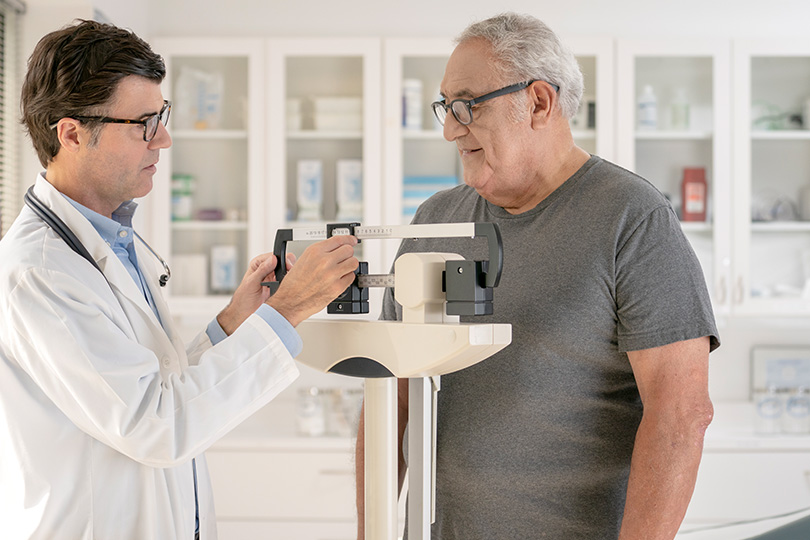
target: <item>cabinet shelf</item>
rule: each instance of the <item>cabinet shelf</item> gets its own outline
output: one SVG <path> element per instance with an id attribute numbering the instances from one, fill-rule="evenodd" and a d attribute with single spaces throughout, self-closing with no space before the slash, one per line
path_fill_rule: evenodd
<path id="1" fill-rule="evenodd" d="M 751 136 L 753 140 L 810 140 L 810 130 L 771 130 L 767 131 L 763 130 L 753 131 L 752 132 Z"/>
<path id="2" fill-rule="evenodd" d="M 579 129 L 581 130 L 572 130 L 572 135 L 575 140 L 596 140 L 596 129 L 583 129 L 585 130 Z"/>
<path id="3" fill-rule="evenodd" d="M 662 130 L 660 131 L 653 131 L 647 132 L 641 131 L 637 131 L 635 136 L 636 140 L 642 141 L 646 140 L 653 141 L 667 141 L 692 140 L 696 141 L 711 140 L 713 135 L 711 131 L 668 131 Z"/>
<path id="4" fill-rule="evenodd" d="M 194 220 L 190 221 L 174 221 L 170 224 L 173 230 L 182 231 L 240 231 L 247 230 L 248 226 L 247 221 L 217 221 Z"/>
<path id="5" fill-rule="evenodd" d="M 438 129 L 418 130 L 414 130 L 402 129 L 402 135 L 404 139 L 421 140 L 444 140 L 443 130 Z"/>
<path id="6" fill-rule="evenodd" d="M 290 140 L 322 140 L 326 141 L 333 140 L 360 140 L 364 137 L 361 131 L 346 131 L 302 130 L 300 131 L 288 131 L 286 137 Z"/>
<path id="7" fill-rule="evenodd" d="M 781 222 L 756 222 L 751 224 L 751 228 L 752 232 L 774 233 L 807 232 L 810 232 L 810 222 L 802 221 L 785 221 Z"/>
<path id="8" fill-rule="evenodd" d="M 713 231 L 713 224 L 710 222 L 681 222 L 681 226 L 683 231 L 689 233 L 709 233 Z"/>
<path id="9" fill-rule="evenodd" d="M 222 139 L 234 140 L 247 139 L 248 135 L 247 130 L 231 130 L 227 129 L 221 130 L 205 130 L 183 129 L 178 129 L 171 132 L 172 138 L 178 140 L 184 139 L 193 140 L 224 140 Z"/>

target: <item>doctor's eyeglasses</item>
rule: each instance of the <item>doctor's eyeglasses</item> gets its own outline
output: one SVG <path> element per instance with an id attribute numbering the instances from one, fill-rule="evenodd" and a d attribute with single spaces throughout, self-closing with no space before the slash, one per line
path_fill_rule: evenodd
<path id="1" fill-rule="evenodd" d="M 82 122 L 92 122 L 126 124 L 140 124 L 144 126 L 143 138 L 145 142 L 149 142 L 156 136 L 158 128 L 158 124 L 162 123 L 165 127 L 168 123 L 171 110 L 171 101 L 164 100 L 162 109 L 157 113 L 148 116 L 144 119 L 138 120 L 113 118 L 102 116 L 84 116 L 74 115 L 69 117 Z M 50 126 L 51 130 L 56 127 L 58 123 L 55 123 Z"/>
<path id="2" fill-rule="evenodd" d="M 463 125 L 470 125 L 473 120 L 472 107 L 488 100 L 522 90 L 528 87 L 540 79 L 516 83 L 472 99 L 456 99 L 447 104 L 445 99 L 432 103 L 432 109 L 439 123 L 444 126 L 447 115 L 447 111 L 450 110 L 457 121 Z M 552 83 L 548 83 L 554 88 L 555 92 L 559 92 L 559 86 Z"/>

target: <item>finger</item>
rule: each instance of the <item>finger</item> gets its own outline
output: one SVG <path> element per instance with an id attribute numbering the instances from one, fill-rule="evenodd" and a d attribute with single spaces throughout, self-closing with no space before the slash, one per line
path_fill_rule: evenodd
<path id="1" fill-rule="evenodd" d="M 333 251 L 339 248 L 344 245 L 355 246 L 358 242 L 356 237 L 349 235 L 338 235 L 330 238 L 319 243 L 325 251 Z"/>
<path id="2" fill-rule="evenodd" d="M 270 280 L 274 279 L 274 272 L 276 265 L 276 256 L 270 253 L 255 258 L 251 264 L 255 263 L 255 267 L 249 272 L 249 279 L 254 280 L 258 282 Z"/>
<path id="3" fill-rule="evenodd" d="M 249 265 L 249 271 L 255 271 L 264 266 L 271 263 L 275 266 L 275 261 L 276 259 L 274 253 L 265 253 L 257 256 L 252 259 Z"/>

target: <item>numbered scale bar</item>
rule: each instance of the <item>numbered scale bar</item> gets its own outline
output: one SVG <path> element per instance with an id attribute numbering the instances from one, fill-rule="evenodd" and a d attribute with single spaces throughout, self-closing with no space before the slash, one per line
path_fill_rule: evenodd
<path id="1" fill-rule="evenodd" d="M 476 237 L 475 223 L 452 223 L 448 224 L 419 224 L 380 226 L 355 226 L 354 235 L 358 240 L 371 239 L 400 239 L 464 237 Z M 325 226 L 320 228 L 292 228 L 292 241 L 310 241 L 323 240 L 327 238 L 327 230 Z M 332 232 L 333 236 L 352 234 L 350 229 L 346 227 L 335 227 Z"/>

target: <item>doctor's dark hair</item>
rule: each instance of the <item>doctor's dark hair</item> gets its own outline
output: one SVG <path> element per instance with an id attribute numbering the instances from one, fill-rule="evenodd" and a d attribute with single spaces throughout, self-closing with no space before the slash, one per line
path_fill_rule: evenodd
<path id="1" fill-rule="evenodd" d="M 475 39 L 482 39 L 487 41 L 497 62 L 495 68 L 503 79 L 502 83 L 506 85 L 529 80 L 542 80 L 559 86 L 559 104 L 563 116 L 569 119 L 575 115 L 579 107 L 584 87 L 583 77 L 575 56 L 548 26 L 533 16 L 514 13 L 502 13 L 491 18 L 471 24 L 455 39 L 456 45 Z M 515 102 L 528 97 L 525 92 L 513 93 Z"/>
<path id="2" fill-rule="evenodd" d="M 56 130 L 49 127 L 65 117 L 103 115 L 122 79 L 130 75 L 136 75 L 158 83 L 162 82 L 166 73 L 164 61 L 146 42 L 130 31 L 108 24 L 80 19 L 74 24 L 48 34 L 38 42 L 28 62 L 28 69 L 23 82 L 21 96 L 21 120 L 29 135 L 42 165 L 46 167 L 61 149 Z M 103 124 L 93 124 L 89 126 L 92 134 L 91 144 L 96 141 Z"/>

